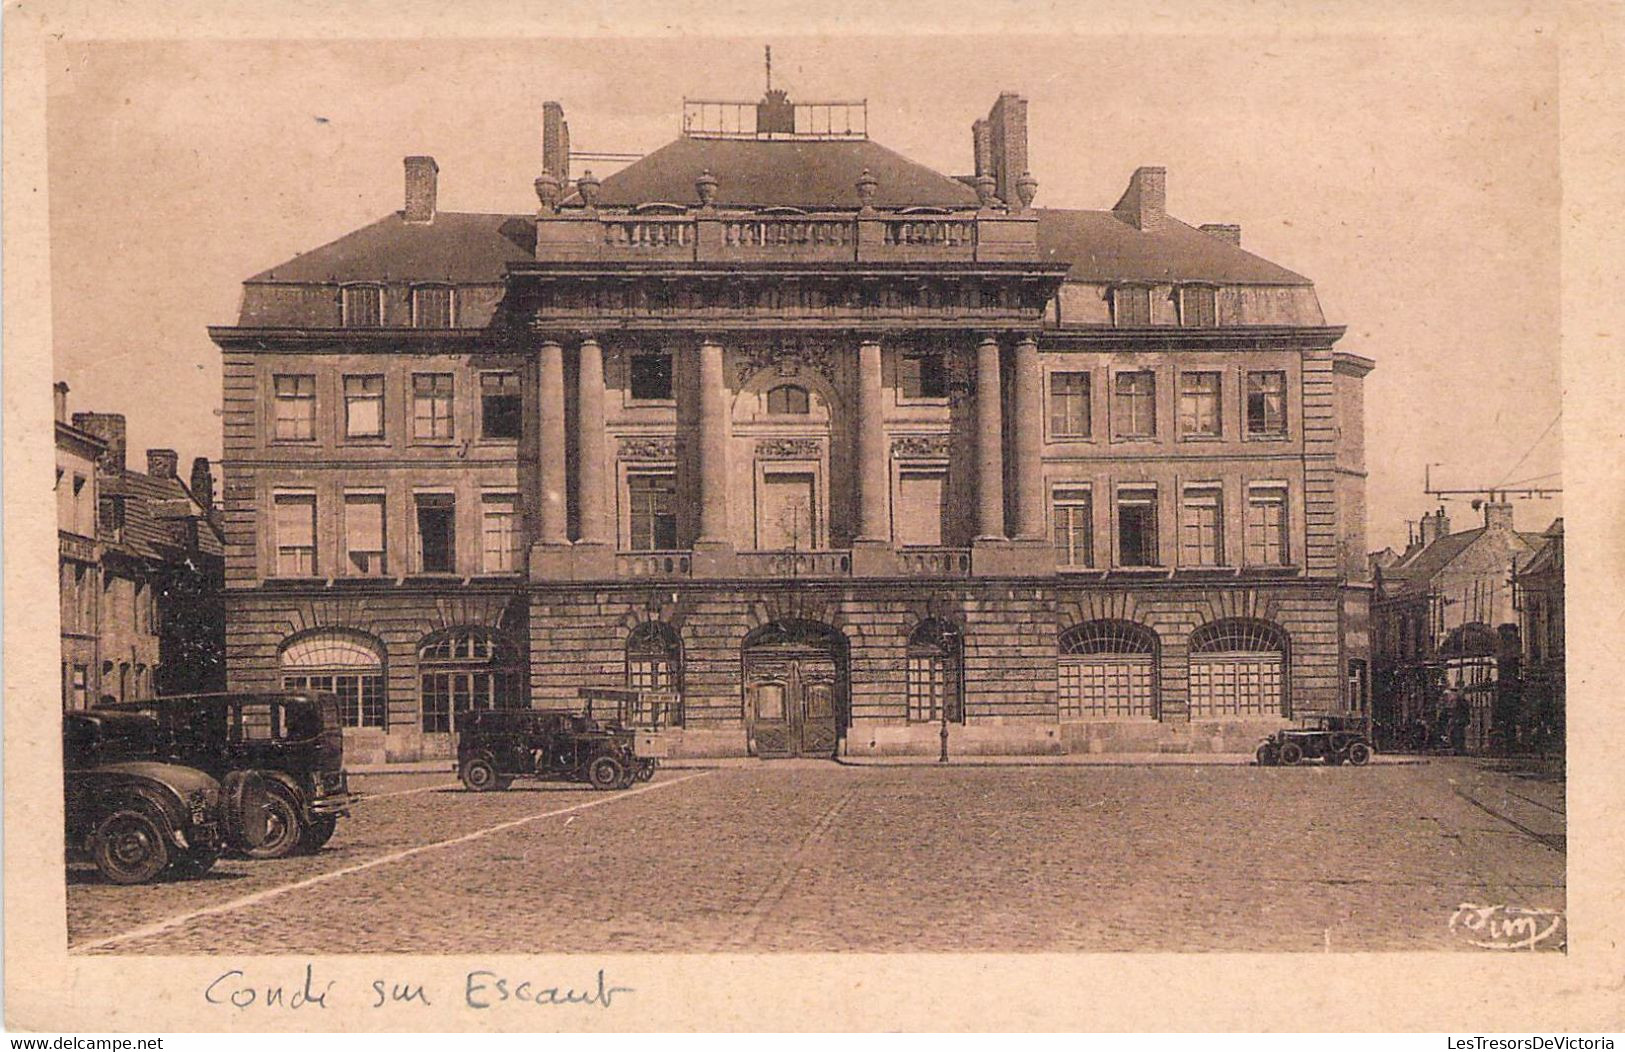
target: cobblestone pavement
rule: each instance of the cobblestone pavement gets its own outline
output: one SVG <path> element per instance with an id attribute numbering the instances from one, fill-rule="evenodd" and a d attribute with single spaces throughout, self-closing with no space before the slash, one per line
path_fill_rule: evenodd
<path id="1" fill-rule="evenodd" d="M 1449 920 L 1462 902 L 1561 911 L 1565 905 L 1563 782 L 1476 761 L 1436 760 L 1426 765 L 1349 768 L 1150 767 L 860 768 L 797 765 L 663 772 L 649 785 L 616 795 L 556 784 L 519 782 L 507 793 L 470 795 L 435 774 L 361 776 L 357 787 L 371 795 L 317 856 L 266 862 L 226 859 L 205 879 L 129 888 L 103 885 L 92 872 L 70 874 L 67 927 L 73 949 L 105 953 L 313 953 L 852 951 L 1172 951 L 1473 949 Z"/>

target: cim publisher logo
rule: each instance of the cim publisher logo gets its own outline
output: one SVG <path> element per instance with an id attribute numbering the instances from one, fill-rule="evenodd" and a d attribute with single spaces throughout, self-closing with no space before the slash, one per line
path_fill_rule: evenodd
<path id="1" fill-rule="evenodd" d="M 1500 905 L 1486 905 L 1463 903 L 1456 908 L 1449 921 L 1449 930 L 1463 936 L 1469 944 L 1482 948 L 1504 950 L 1562 949 L 1566 944 L 1565 917 L 1561 911 Z"/>

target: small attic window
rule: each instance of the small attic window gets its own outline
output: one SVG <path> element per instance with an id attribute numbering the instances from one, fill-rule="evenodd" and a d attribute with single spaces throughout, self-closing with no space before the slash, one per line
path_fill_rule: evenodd
<path id="1" fill-rule="evenodd" d="M 454 295 L 452 287 L 441 285 L 416 286 L 412 291 L 412 315 L 413 327 L 425 329 L 445 329 L 454 327 Z"/>
<path id="2" fill-rule="evenodd" d="M 343 327 L 379 327 L 382 323 L 382 288 L 375 285 L 351 285 L 341 288 L 341 323 Z"/>
<path id="3" fill-rule="evenodd" d="M 1198 327 L 1208 328 L 1216 326 L 1216 289 L 1209 285 L 1183 285 L 1179 291 L 1179 309 L 1181 325 L 1185 327 Z"/>
<path id="4" fill-rule="evenodd" d="M 1128 327 L 1149 326 L 1151 322 L 1150 299 L 1150 288 L 1143 286 L 1119 286 L 1112 289 L 1111 294 L 1114 323 L 1115 327 Z"/>

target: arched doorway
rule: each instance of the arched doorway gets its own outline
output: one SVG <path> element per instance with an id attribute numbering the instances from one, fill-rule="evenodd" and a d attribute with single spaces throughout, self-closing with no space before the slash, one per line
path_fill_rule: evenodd
<path id="1" fill-rule="evenodd" d="M 1189 674 L 1190 715 L 1194 718 L 1239 717 L 1280 717 L 1288 715 L 1285 675 L 1287 646 L 1286 634 L 1272 623 L 1253 619 L 1227 619 L 1206 624 L 1191 634 Z"/>
<path id="2" fill-rule="evenodd" d="M 962 635 L 957 625 L 938 618 L 930 618 L 920 623 L 910 636 L 907 649 L 907 718 L 910 723 L 937 723 L 944 719 L 955 724 L 964 723 L 962 667 Z"/>
<path id="3" fill-rule="evenodd" d="M 847 683 L 847 649 L 844 635 L 826 625 L 808 621 L 785 621 L 768 624 L 747 635 L 742 648 L 745 721 L 750 752 L 759 757 L 833 756 L 837 748 L 846 705 Z"/>
<path id="4" fill-rule="evenodd" d="M 386 728 L 387 720 L 383 648 L 378 641 L 363 633 L 341 628 L 316 629 L 294 637 L 283 644 L 280 657 L 282 684 L 285 690 L 331 692 L 339 698 L 342 721 L 346 727 Z"/>
<path id="5" fill-rule="evenodd" d="M 1158 641 L 1154 630 L 1130 621 L 1104 619 L 1085 622 L 1067 629 L 1059 636 L 1058 714 L 1063 721 L 1158 719 L 1157 663 Z"/>
<path id="6" fill-rule="evenodd" d="M 454 735 L 465 713 L 482 709 L 524 707 L 524 670 L 516 647 L 506 638 L 480 628 L 455 628 L 436 633 L 424 639 L 418 650 L 421 696 L 421 725 L 424 736 Z"/>

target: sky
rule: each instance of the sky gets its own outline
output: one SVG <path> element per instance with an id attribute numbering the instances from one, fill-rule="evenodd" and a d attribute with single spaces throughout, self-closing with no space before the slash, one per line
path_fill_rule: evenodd
<path id="1" fill-rule="evenodd" d="M 640 38 L 627 40 L 227 41 L 80 43 L 53 47 L 47 107 L 53 338 L 56 377 L 71 384 L 70 407 L 126 413 L 132 462 L 148 447 L 176 447 L 183 460 L 219 454 L 220 363 L 206 326 L 234 323 L 243 279 L 401 208 L 403 156 L 436 156 L 442 210 L 534 213 L 543 101 L 562 101 L 576 150 L 647 153 L 677 136 L 682 97 L 756 99 L 763 89 L 762 44 L 774 47 L 774 82 L 799 100 L 868 98 L 870 138 L 949 175 L 971 170 L 971 124 L 1005 90 L 1029 99 L 1029 150 L 1041 207 L 1110 208 L 1138 165 L 1168 168 L 1168 212 L 1190 223 L 1240 223 L 1245 248 L 1314 279 L 1328 322 L 1349 327 L 1338 347 L 1378 362 L 1367 382 L 1368 548 L 1403 547 L 1409 521 L 1435 506 L 1422 492 L 1427 464 L 1435 486 L 1560 485 L 1558 54 L 1537 31 L 1463 25 L 1443 34 L 1182 36 Z M 1540 530 L 1563 510 L 1560 498 L 1517 503 L 1518 528 Z M 1464 500 L 1445 505 L 1458 531 L 1479 520 Z"/>

